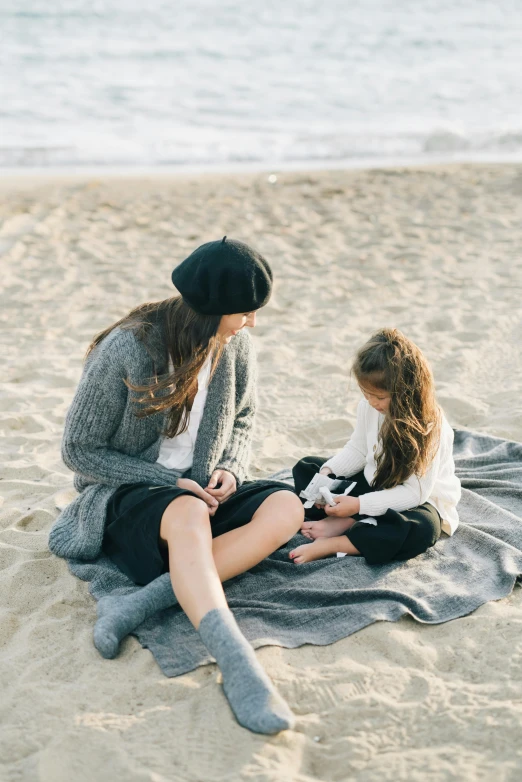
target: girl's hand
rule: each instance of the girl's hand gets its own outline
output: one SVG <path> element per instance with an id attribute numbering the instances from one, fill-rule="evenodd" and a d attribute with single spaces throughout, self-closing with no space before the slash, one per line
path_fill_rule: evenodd
<path id="1" fill-rule="evenodd" d="M 204 501 L 207 505 L 209 511 L 209 515 L 213 516 L 219 506 L 218 500 L 205 490 L 196 482 L 190 479 L 184 478 L 179 478 L 177 481 L 178 488 L 189 490 Z"/>
<path id="2" fill-rule="evenodd" d="M 330 475 L 331 473 L 331 469 L 328 467 L 322 467 L 319 473 L 323 475 Z"/>
<path id="3" fill-rule="evenodd" d="M 219 469 L 214 471 L 206 488 L 205 491 L 213 497 L 217 499 L 220 504 L 226 501 L 230 496 L 236 492 L 237 488 L 237 484 L 235 476 L 226 470 Z M 217 484 L 221 484 L 220 488 L 216 488 Z"/>
<path id="4" fill-rule="evenodd" d="M 360 503 L 358 498 L 347 496 L 335 497 L 336 506 L 333 507 L 326 505 L 324 509 L 327 515 L 337 518 L 348 518 L 360 512 Z"/>

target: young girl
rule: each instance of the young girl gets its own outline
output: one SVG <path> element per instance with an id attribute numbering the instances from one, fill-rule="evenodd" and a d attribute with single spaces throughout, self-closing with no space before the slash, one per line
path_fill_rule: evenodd
<path id="1" fill-rule="evenodd" d="M 325 461 L 316 457 L 306 457 L 295 466 L 293 472 L 297 494 L 306 487 L 318 469 L 322 474 L 351 479 L 335 490 L 340 494 L 355 480 L 356 486 L 348 496 L 337 497 L 335 507 L 311 508 L 301 531 L 312 543 L 299 546 L 288 555 L 295 563 L 300 564 L 341 552 L 348 555 L 363 555 L 369 564 L 384 564 L 394 560 L 408 560 L 427 550 L 438 540 L 442 530 L 451 535 L 458 526 L 457 504 L 461 493 L 452 455 L 453 432 L 435 398 L 433 375 L 426 360 L 417 346 L 396 329 L 381 329 L 356 354 L 353 371 L 364 398 L 359 404 L 355 429 L 346 446 L 335 456 Z"/>
<path id="2" fill-rule="evenodd" d="M 103 657 L 115 657 L 121 639 L 154 612 L 179 602 L 223 673 L 223 689 L 240 724 L 256 732 L 275 733 L 293 725 L 293 715 L 275 690 L 229 611 L 221 582 L 246 571 L 289 540 L 303 524 L 302 505 L 287 485 L 268 481 L 246 481 L 255 407 L 255 357 L 246 329 L 255 325 L 256 311 L 269 301 L 273 277 L 267 261 L 247 245 L 226 239 L 202 245 L 173 270 L 172 279 L 181 295 L 153 304 L 142 305 L 97 336 L 90 348 L 80 383 L 67 416 L 62 447 L 63 460 L 74 471 L 79 497 L 62 512 L 51 531 L 49 545 L 56 555 L 91 560 L 103 553 L 142 589 L 125 596 L 108 596 L 99 601 L 94 640 Z"/>

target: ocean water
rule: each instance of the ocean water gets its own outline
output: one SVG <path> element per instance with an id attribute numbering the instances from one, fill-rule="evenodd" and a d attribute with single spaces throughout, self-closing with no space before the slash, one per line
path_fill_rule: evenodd
<path id="1" fill-rule="evenodd" d="M 423 159 L 522 158 L 522 0 L 261 0 L 0 0 L 0 167 L 69 166 L 202 166 L 238 164 L 291 164 L 297 162 L 332 165 L 338 161 Z"/>

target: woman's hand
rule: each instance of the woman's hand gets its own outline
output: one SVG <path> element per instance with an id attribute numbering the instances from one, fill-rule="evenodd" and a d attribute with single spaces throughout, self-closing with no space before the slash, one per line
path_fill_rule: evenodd
<path id="1" fill-rule="evenodd" d="M 219 469 L 214 471 L 205 490 L 221 504 L 227 500 L 230 496 L 236 492 L 237 488 L 237 484 L 235 476 L 226 470 Z M 217 484 L 221 484 L 219 488 L 216 488 Z"/>
<path id="2" fill-rule="evenodd" d="M 347 496 L 341 496 L 335 498 L 336 505 L 333 507 L 326 505 L 324 509 L 327 515 L 337 518 L 348 518 L 360 512 L 360 503 L 359 498 Z"/>
<path id="3" fill-rule="evenodd" d="M 177 481 L 178 488 L 188 490 L 192 492 L 206 503 L 209 511 L 209 515 L 213 516 L 219 506 L 219 501 L 209 493 L 202 488 L 196 481 L 185 478 L 179 478 Z"/>
<path id="4" fill-rule="evenodd" d="M 330 475 L 332 472 L 330 468 L 328 467 L 323 466 L 319 472 L 323 475 Z"/>

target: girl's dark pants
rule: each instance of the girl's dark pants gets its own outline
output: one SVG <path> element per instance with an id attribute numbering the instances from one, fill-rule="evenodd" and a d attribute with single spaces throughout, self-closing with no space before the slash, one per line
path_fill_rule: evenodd
<path id="1" fill-rule="evenodd" d="M 358 520 L 366 517 L 359 515 L 355 515 L 356 522 L 345 534 L 369 564 L 382 565 L 394 560 L 406 560 L 411 559 L 422 553 L 435 544 L 441 534 L 441 518 L 435 507 L 429 503 L 425 503 L 413 509 L 400 512 L 389 510 L 383 515 L 376 517 L 377 527 Z M 307 456 L 295 465 L 292 472 L 295 484 L 295 491 L 299 494 L 319 471 L 326 460 L 316 456 Z M 353 481 L 357 482 L 349 496 L 358 497 L 376 490 L 368 484 L 363 471 L 347 479 L 342 476 L 330 476 L 342 478 L 343 482 L 334 492 L 341 494 Z M 328 518 L 322 509 L 314 508 L 306 509 L 306 517 L 310 520 L 318 520 Z"/>

